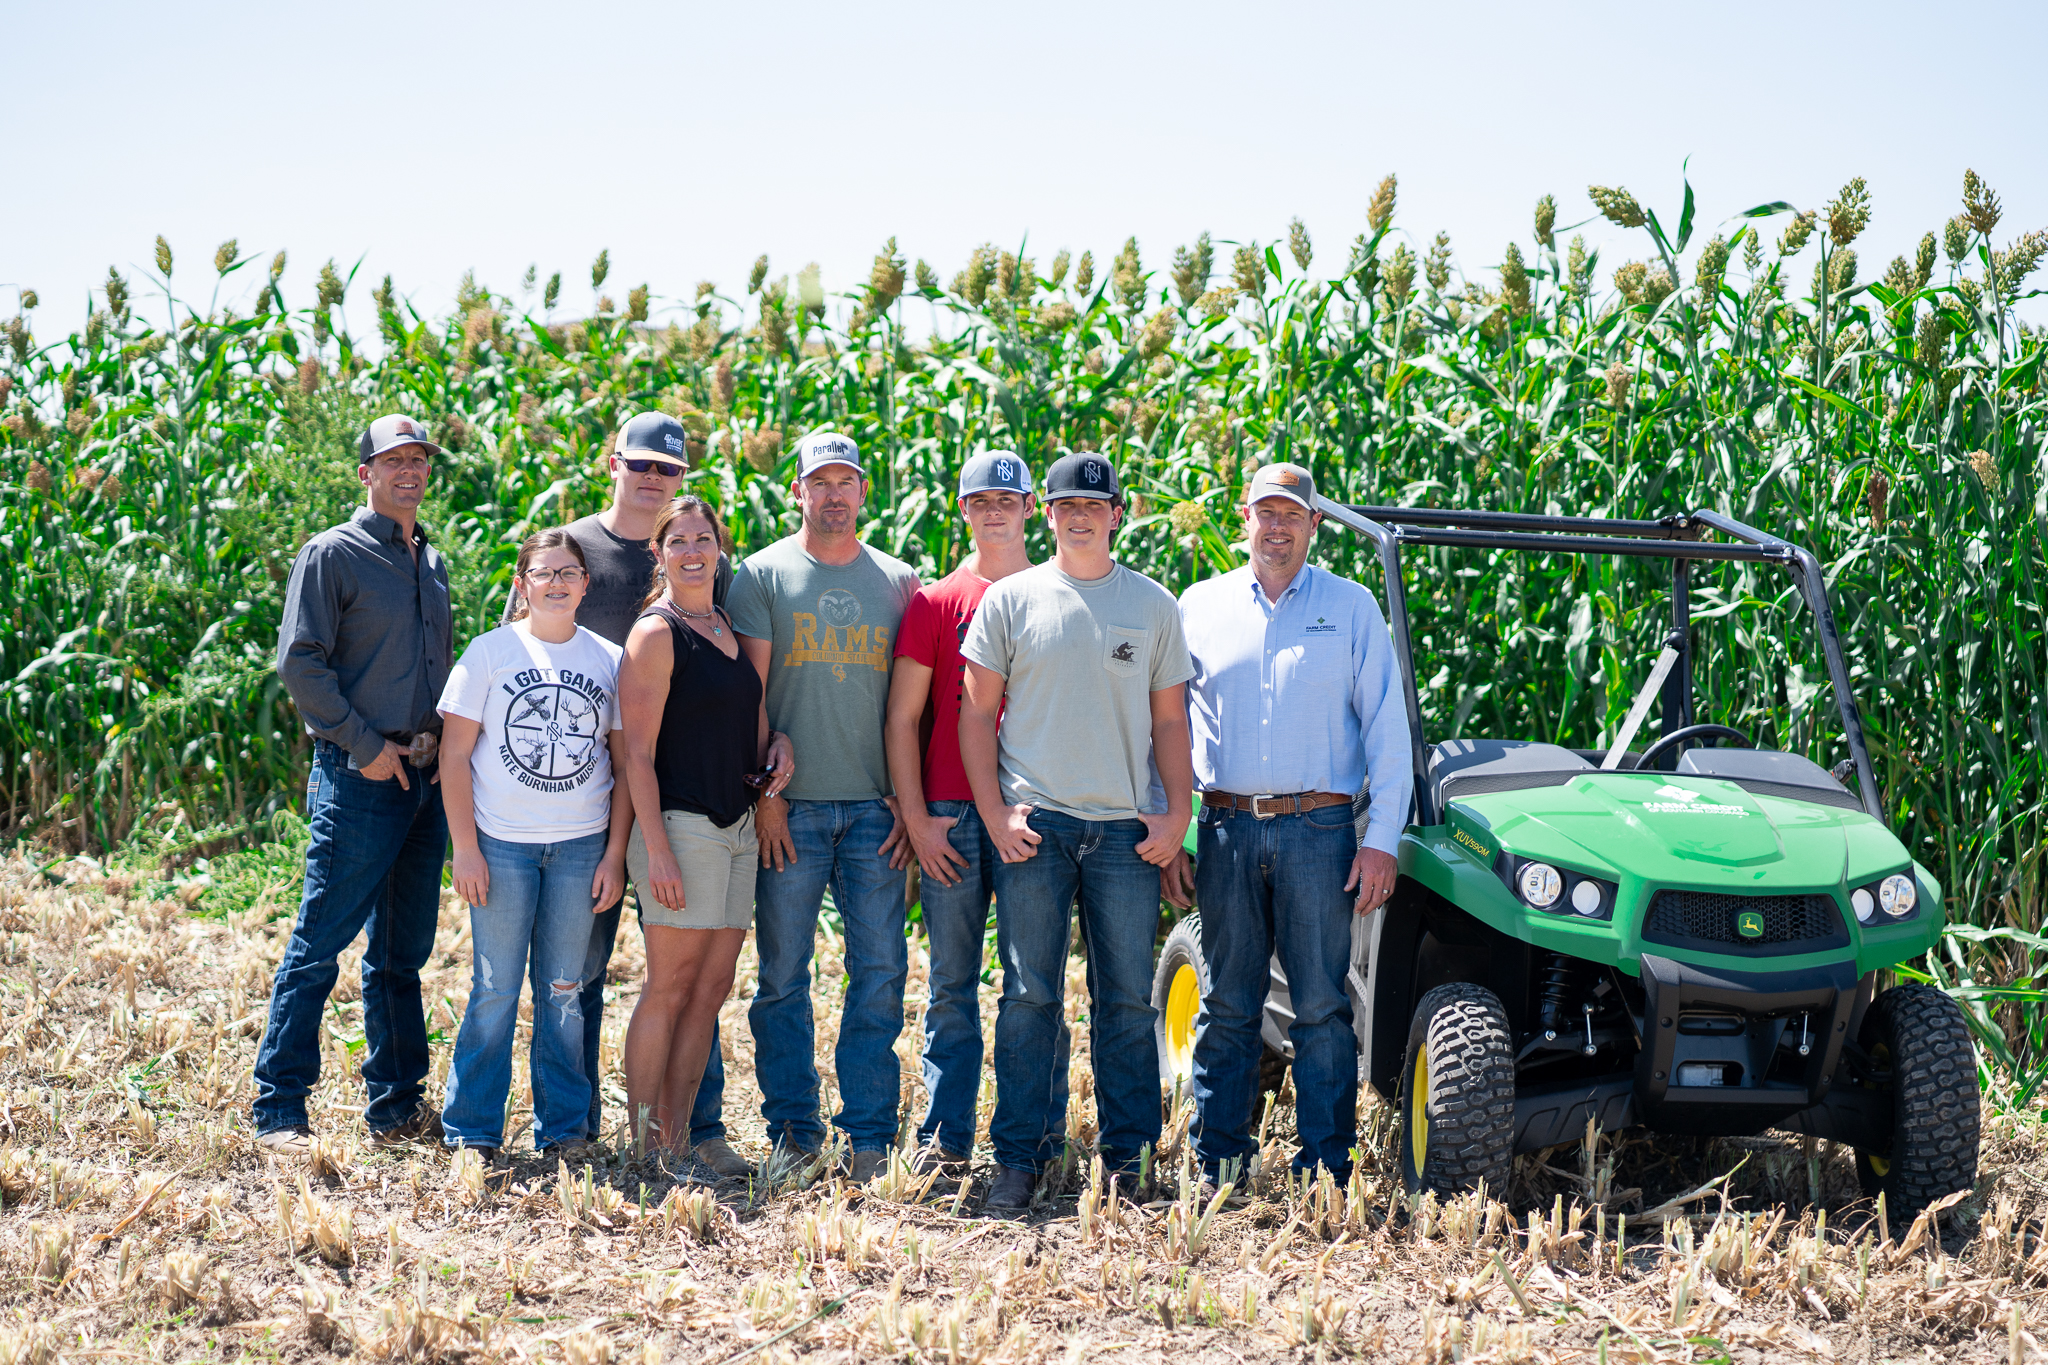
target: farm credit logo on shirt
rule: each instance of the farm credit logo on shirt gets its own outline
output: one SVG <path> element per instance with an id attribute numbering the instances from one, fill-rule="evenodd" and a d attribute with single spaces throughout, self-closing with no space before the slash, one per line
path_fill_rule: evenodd
<path id="1" fill-rule="evenodd" d="M 502 687 L 511 697 L 498 755 L 509 773 L 523 786 L 542 792 L 570 792 L 588 780 L 597 764 L 604 720 L 610 704 L 609 694 L 598 681 L 577 670 L 523 669 Z"/>
<path id="2" fill-rule="evenodd" d="M 890 629 L 861 624 L 862 607 L 858 596 L 844 589 L 833 589 L 819 596 L 816 612 L 793 612 L 794 641 L 783 661 L 785 667 L 798 667 L 812 663 L 829 665 L 835 678 L 845 680 L 847 666 L 870 668 L 887 674 L 890 654 Z"/>

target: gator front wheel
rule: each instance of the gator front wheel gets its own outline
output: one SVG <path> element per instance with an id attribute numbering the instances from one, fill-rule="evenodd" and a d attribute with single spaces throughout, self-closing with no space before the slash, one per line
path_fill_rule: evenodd
<path id="1" fill-rule="evenodd" d="M 1434 988 L 1423 996 L 1412 1018 L 1402 1076 L 1397 1142 L 1404 1185 L 1411 1192 L 1433 1191 L 1444 1199 L 1482 1186 L 1496 1195 L 1505 1190 L 1512 1163 L 1515 1095 L 1512 1035 L 1503 1006 L 1492 992 L 1471 984 L 1455 983 Z"/>
<path id="2" fill-rule="evenodd" d="M 1892 1130 L 1856 1150 L 1857 1170 L 1866 1196 L 1884 1193 L 1891 1218 L 1910 1220 L 1928 1205 L 1954 1192 L 1973 1188 L 1976 1179 L 1980 1129 L 1980 1097 L 1972 1045 L 1964 1015 L 1951 997 L 1928 985 L 1910 982 L 1881 993 L 1871 1007 L 1864 1028 L 1864 1045 L 1892 1094 Z"/>
<path id="3" fill-rule="evenodd" d="M 1210 990 L 1209 970 L 1201 948 L 1201 920 L 1198 914 L 1183 918 L 1170 932 L 1160 951 L 1153 988 L 1153 1003 L 1157 1012 L 1155 1030 L 1163 1088 L 1179 1083 L 1186 1094 L 1191 1086 L 1193 1054 L 1202 1002 Z"/>

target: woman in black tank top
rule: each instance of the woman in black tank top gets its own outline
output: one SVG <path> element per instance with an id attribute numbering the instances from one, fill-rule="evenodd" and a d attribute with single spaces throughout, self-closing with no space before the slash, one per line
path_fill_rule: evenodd
<path id="1" fill-rule="evenodd" d="M 654 526 L 655 582 L 626 642 L 618 689 L 625 730 L 626 771 L 636 822 L 627 860 L 641 899 L 648 976 L 625 1037 L 628 1118 L 637 1141 L 687 1155 L 690 1114 L 708 1059 L 719 1007 L 728 994 L 752 913 L 754 874 L 759 864 L 751 810 L 758 790 L 779 793 L 795 772 L 788 740 L 768 730 L 761 675 L 740 653 L 729 619 L 713 602 L 714 579 L 725 535 L 714 508 L 688 495 L 665 509 Z"/>

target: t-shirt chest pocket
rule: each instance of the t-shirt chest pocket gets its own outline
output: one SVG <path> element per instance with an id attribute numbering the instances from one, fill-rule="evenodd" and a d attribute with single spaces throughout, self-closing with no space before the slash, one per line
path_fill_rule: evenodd
<path id="1" fill-rule="evenodd" d="M 1104 669 L 1118 676 L 1131 678 L 1149 670 L 1149 630 L 1145 629 L 1111 625 L 1104 631 L 1101 649 Z"/>

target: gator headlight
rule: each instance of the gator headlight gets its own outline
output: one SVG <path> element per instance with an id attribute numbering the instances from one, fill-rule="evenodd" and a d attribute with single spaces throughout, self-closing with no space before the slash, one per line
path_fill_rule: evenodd
<path id="1" fill-rule="evenodd" d="M 1524 865 L 1517 880 L 1520 892 L 1525 901 L 1538 908 L 1548 908 L 1557 902 L 1563 890 L 1563 879 L 1554 867 L 1540 862 L 1531 862 Z"/>
<path id="2" fill-rule="evenodd" d="M 1903 874 L 1895 874 L 1886 878 L 1879 884 L 1877 898 L 1879 906 L 1888 917 L 1902 919 L 1911 914 L 1917 905 L 1917 888 L 1912 878 Z"/>
<path id="3" fill-rule="evenodd" d="M 1580 915 L 1590 917 L 1600 914 L 1604 899 L 1600 883 L 1590 878 L 1581 878 L 1573 885 L 1570 898 L 1572 908 Z"/>
<path id="4" fill-rule="evenodd" d="M 1877 901 L 1871 890 L 1859 886 L 1851 893 L 1851 904 L 1857 920 L 1861 924 L 1867 925 L 1872 922 L 1877 912 Z"/>

